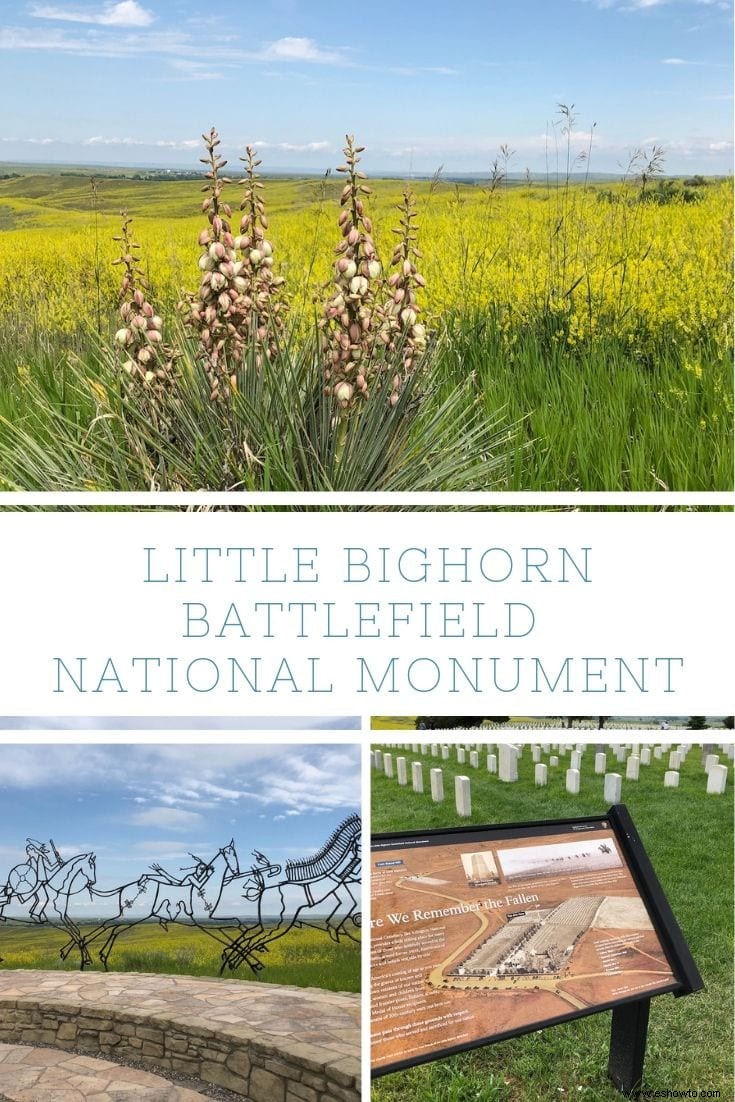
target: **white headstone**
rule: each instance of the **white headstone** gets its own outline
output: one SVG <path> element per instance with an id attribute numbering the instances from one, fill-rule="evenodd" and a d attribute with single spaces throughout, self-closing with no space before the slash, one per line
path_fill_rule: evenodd
<path id="1" fill-rule="evenodd" d="M 393 764 L 392 755 L 389 753 L 385 753 L 383 756 L 383 762 L 384 772 L 387 777 L 393 777 L 394 772 L 393 769 Z"/>
<path id="2" fill-rule="evenodd" d="M 535 786 L 547 786 L 547 776 L 548 772 L 547 765 L 543 763 L 536 763 L 534 771 Z"/>
<path id="3" fill-rule="evenodd" d="M 381 770 L 383 765 L 382 758 L 383 757 L 381 749 L 376 749 L 373 751 L 374 765 L 376 770 Z"/>
<path id="4" fill-rule="evenodd" d="M 491 753 L 487 755 L 487 769 L 489 773 L 496 774 L 497 772 L 497 758 L 496 754 Z"/>
<path id="5" fill-rule="evenodd" d="M 724 794 L 726 789 L 728 770 L 726 765 L 714 764 L 708 772 L 707 786 L 706 790 L 708 794 Z"/>
<path id="6" fill-rule="evenodd" d="M 606 802 L 613 803 L 619 803 L 621 798 L 622 786 L 622 778 L 621 774 L 611 773 L 605 775 L 603 798 Z"/>
<path id="7" fill-rule="evenodd" d="M 471 767 L 478 768 L 479 766 L 479 756 L 477 750 L 470 751 L 470 759 L 469 763 Z"/>
<path id="8" fill-rule="evenodd" d="M 679 783 L 679 772 L 671 770 L 664 773 L 664 787 L 678 787 Z"/>
<path id="9" fill-rule="evenodd" d="M 676 751 L 672 751 L 669 755 L 669 762 L 668 764 L 669 770 L 679 770 L 681 763 L 681 758 L 680 754 Z"/>
<path id="10" fill-rule="evenodd" d="M 640 754 L 640 764 L 645 765 L 649 765 L 651 758 L 651 750 L 647 747 L 642 747 Z"/>
<path id="11" fill-rule="evenodd" d="M 514 782 L 518 780 L 517 761 L 517 749 L 514 745 L 508 744 L 503 744 L 499 746 L 499 762 L 498 775 L 500 780 L 506 782 Z"/>
<path id="12" fill-rule="evenodd" d="M 661 745 L 654 746 L 653 754 L 655 759 L 661 759 L 663 751 Z"/>
<path id="13" fill-rule="evenodd" d="M 531 749 L 532 749 L 532 761 L 535 763 L 539 763 L 541 759 L 541 747 L 538 745 L 533 745 Z"/>
<path id="14" fill-rule="evenodd" d="M 408 784 L 406 758 L 402 756 L 396 758 L 396 768 L 398 784 L 404 786 Z"/>
<path id="15" fill-rule="evenodd" d="M 603 752 L 597 752 L 595 755 L 595 774 L 602 775 L 606 772 L 606 754 Z"/>
<path id="16" fill-rule="evenodd" d="M 441 748 L 441 756 L 443 760 L 449 760 L 449 746 L 445 744 Z"/>
<path id="17" fill-rule="evenodd" d="M 571 752 L 570 763 L 570 767 L 573 769 L 579 770 L 581 767 L 582 754 L 579 751 L 575 750 Z"/>
<path id="18" fill-rule="evenodd" d="M 552 768 L 558 766 L 559 762 L 559 758 L 555 755 L 551 755 L 549 760 L 549 764 Z"/>
<path id="19" fill-rule="evenodd" d="M 626 761 L 627 751 L 626 746 L 618 746 L 616 750 L 616 756 L 618 762 L 622 763 Z"/>
<path id="20" fill-rule="evenodd" d="M 709 774 L 712 767 L 719 764 L 719 755 L 711 753 L 706 756 L 704 768 L 706 773 Z"/>
<path id="21" fill-rule="evenodd" d="M 726 751 L 728 758 L 732 760 L 735 759 L 735 743 L 731 743 L 726 746 Z"/>
<path id="22" fill-rule="evenodd" d="M 433 802 L 442 802 L 444 798 L 443 777 L 441 768 L 432 768 L 430 771 L 430 778 L 431 794 Z"/>
<path id="23" fill-rule="evenodd" d="M 423 767 L 421 761 L 414 761 L 411 766 L 412 778 L 412 786 L 414 791 L 418 793 L 423 793 L 424 789 L 423 782 Z"/>
<path id="24" fill-rule="evenodd" d="M 627 759 L 626 770 L 626 779 L 631 780 L 638 780 L 639 778 L 640 758 L 636 755 L 632 755 Z"/>
<path id="25" fill-rule="evenodd" d="M 455 778 L 455 802 L 458 815 L 462 817 L 471 817 L 471 801 L 470 778 L 466 776 L 458 775 Z"/>
<path id="26" fill-rule="evenodd" d="M 580 771 L 575 768 L 569 768 L 566 772 L 566 789 L 569 794 L 578 794 L 580 790 Z"/>
<path id="27" fill-rule="evenodd" d="M 432 742 L 431 747 L 431 756 L 433 757 L 437 757 L 439 751 L 438 744 Z"/>
<path id="28" fill-rule="evenodd" d="M 415 754 L 419 753 L 420 749 L 419 744 L 415 743 L 410 745 L 411 752 Z"/>
<path id="29" fill-rule="evenodd" d="M 465 748 L 461 746 L 457 746 L 456 751 L 457 760 L 458 764 L 464 764 L 466 759 Z"/>

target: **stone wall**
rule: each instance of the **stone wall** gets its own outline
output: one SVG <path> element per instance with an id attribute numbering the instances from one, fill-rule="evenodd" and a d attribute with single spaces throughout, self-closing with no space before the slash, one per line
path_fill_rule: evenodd
<path id="1" fill-rule="evenodd" d="M 81 1006 L 58 997 L 6 997 L 0 985 L 0 1041 L 73 1049 L 106 1056 L 121 1062 L 132 1061 L 147 1068 L 189 1075 L 247 1097 L 252 1102 L 355 1102 L 359 1097 L 359 1063 L 349 1055 L 335 1059 L 333 1052 L 327 1059 L 317 1045 L 286 1036 L 275 1039 L 263 1036 L 243 1022 L 208 1024 L 200 1009 L 192 1009 L 192 1016 L 168 1016 L 158 1008 L 154 1011 L 115 1008 L 114 984 L 109 985 L 109 998 Z"/>

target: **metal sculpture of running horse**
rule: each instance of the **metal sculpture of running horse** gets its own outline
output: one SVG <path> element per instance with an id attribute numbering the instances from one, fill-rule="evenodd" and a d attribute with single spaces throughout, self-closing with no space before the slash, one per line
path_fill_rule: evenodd
<path id="1" fill-rule="evenodd" d="M 310 857 L 286 861 L 285 872 L 256 849 L 253 866 L 241 871 L 233 838 L 210 858 L 190 854 L 195 863 L 173 874 L 155 862 L 136 879 L 108 890 L 97 887 L 97 864 L 94 852 L 64 858 L 54 844 L 27 839 L 24 862 L 15 865 L 0 888 L 0 923 L 49 926 L 65 931 L 69 938 L 59 952 L 63 960 L 75 950 L 79 952 L 81 970 L 93 964 L 90 947 L 94 947 L 105 970 L 118 937 L 141 923 L 157 921 L 164 930 L 172 923 L 196 927 L 221 945 L 222 970 L 235 970 L 246 963 L 254 973 L 264 968 L 261 956 L 268 951 L 268 945 L 295 927 L 310 926 L 324 931 L 337 942 L 343 935 L 357 942 L 355 931 L 359 927 L 360 819 L 354 814 L 340 824 L 319 851 Z M 224 888 L 232 888 L 242 899 L 234 914 L 224 914 Z M 84 893 L 86 916 L 77 898 Z"/>
<path id="2" fill-rule="evenodd" d="M 343 821 L 317 853 L 306 859 L 287 861 L 285 875 L 281 877 L 281 866 L 269 864 L 263 854 L 255 853 L 257 863 L 245 875 L 244 898 L 257 904 L 257 922 L 245 928 L 222 954 L 222 969 L 234 970 L 245 960 L 254 972 L 263 967 L 263 963 L 254 955 L 267 952 L 269 944 L 282 937 L 295 927 L 309 926 L 325 930 L 336 943 L 343 935 L 354 941 L 358 940 L 354 930 L 360 927 L 359 890 L 361 867 L 360 835 L 361 827 L 359 816 L 354 814 Z"/>

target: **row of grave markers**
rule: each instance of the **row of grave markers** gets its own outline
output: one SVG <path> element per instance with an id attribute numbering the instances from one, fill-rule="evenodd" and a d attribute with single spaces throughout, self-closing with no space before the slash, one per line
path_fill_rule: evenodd
<path id="1" fill-rule="evenodd" d="M 650 765 L 652 757 L 660 761 L 668 752 L 668 767 L 664 775 L 664 787 L 679 787 L 679 767 L 693 748 L 690 744 L 680 744 L 675 750 L 668 744 L 653 746 L 632 744 L 611 746 L 618 762 L 626 764 L 625 780 L 635 781 L 639 779 L 640 767 Z M 512 783 L 518 780 L 518 761 L 524 748 L 513 744 L 500 744 L 494 751 L 491 744 L 475 744 L 472 748 L 466 744 L 455 746 L 457 762 L 479 770 L 481 753 L 485 753 L 487 773 L 498 775 L 500 781 Z M 582 743 L 573 748 L 570 744 L 537 745 L 531 744 L 535 785 L 541 787 L 548 783 L 548 767 L 558 767 L 560 757 L 570 752 L 570 764 L 566 771 L 566 791 L 575 795 L 580 793 L 582 756 L 587 748 Z M 395 776 L 399 785 L 408 786 L 408 764 L 405 756 L 396 755 L 394 767 L 393 753 L 376 748 L 371 751 L 371 767 L 391 778 Z M 595 754 L 594 773 L 604 776 L 604 801 L 611 804 L 621 802 L 623 774 L 607 772 L 607 752 L 598 750 Z M 727 785 L 728 765 L 720 763 L 718 754 L 707 753 L 703 767 L 707 778 L 706 793 L 716 795 L 724 794 Z M 468 818 L 471 814 L 471 784 L 469 776 L 455 776 L 455 804 L 458 815 Z M 430 753 L 432 757 L 450 760 L 450 745 L 430 744 L 388 744 L 394 749 L 409 749 L 415 753 Z M 430 768 L 430 791 L 433 802 L 441 802 L 445 799 L 443 773 L 441 767 Z M 424 794 L 424 774 L 422 761 L 412 761 L 411 766 L 411 784 L 414 792 Z M 722 744 L 720 748 L 732 760 L 735 756 L 735 744 Z M 548 765 L 540 760 L 542 752 L 550 754 Z"/>

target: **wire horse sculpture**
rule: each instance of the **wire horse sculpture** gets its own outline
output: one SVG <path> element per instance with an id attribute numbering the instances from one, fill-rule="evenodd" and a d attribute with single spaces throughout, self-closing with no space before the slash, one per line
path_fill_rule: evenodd
<path id="1" fill-rule="evenodd" d="M 264 964 L 253 955 L 267 952 L 269 944 L 285 935 L 294 927 L 312 926 L 326 931 L 336 943 L 343 935 L 354 941 L 358 940 L 351 927 L 359 928 L 361 924 L 358 895 L 361 871 L 360 833 L 361 829 L 359 815 L 350 816 L 339 825 L 318 853 L 304 860 L 287 861 L 285 875 L 281 879 L 281 866 L 263 865 L 263 854 L 253 854 L 262 861 L 246 873 L 245 898 L 257 904 L 257 922 L 242 930 L 223 952 L 221 974 L 226 969 L 234 970 L 246 960 L 253 971 L 258 971 Z M 319 907 L 331 907 L 324 919 L 315 910 Z M 289 908 L 289 900 L 294 895 L 298 901 L 295 909 Z M 266 883 L 266 876 L 274 879 L 273 883 Z"/>
<path id="2" fill-rule="evenodd" d="M 324 931 L 337 943 L 343 936 L 357 942 L 356 930 L 362 925 L 359 909 L 360 857 L 360 818 L 355 813 L 340 824 L 317 853 L 307 858 L 286 861 L 285 871 L 259 851 L 253 851 L 254 863 L 242 871 L 233 838 L 208 859 L 190 853 L 195 863 L 173 874 L 155 862 L 136 879 L 108 890 L 97 887 L 97 864 L 94 852 L 63 858 L 51 838 L 48 844 L 27 838 L 25 861 L 15 865 L 0 886 L 0 922 L 26 926 L 48 926 L 65 931 L 69 937 L 59 952 L 62 959 L 78 951 L 81 971 L 94 964 L 91 946 L 106 971 L 117 939 L 136 926 L 156 921 L 167 931 L 170 923 L 195 927 L 222 945 L 220 974 L 247 965 L 255 974 L 265 966 L 261 958 L 268 950 L 268 945 L 293 929 L 308 926 Z M 235 888 L 243 902 L 236 914 L 222 914 L 224 888 Z M 77 897 L 86 893 L 86 920 Z"/>

